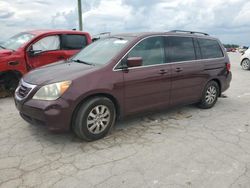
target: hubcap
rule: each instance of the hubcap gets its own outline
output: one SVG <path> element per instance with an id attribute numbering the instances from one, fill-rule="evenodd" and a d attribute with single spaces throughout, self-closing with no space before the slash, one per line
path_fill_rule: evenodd
<path id="1" fill-rule="evenodd" d="M 211 86 L 207 89 L 205 99 L 207 104 L 211 104 L 215 101 L 217 96 L 217 92 L 216 87 L 212 86 Z"/>
<path id="2" fill-rule="evenodd" d="M 242 65 L 243 69 L 249 69 L 249 65 L 250 61 L 246 59 L 244 61 L 243 59 Z"/>
<path id="3" fill-rule="evenodd" d="M 94 134 L 98 134 L 104 131 L 109 123 L 110 123 L 110 111 L 107 106 L 102 105 L 98 105 L 92 109 L 88 115 L 87 120 L 87 128 L 90 132 Z"/>

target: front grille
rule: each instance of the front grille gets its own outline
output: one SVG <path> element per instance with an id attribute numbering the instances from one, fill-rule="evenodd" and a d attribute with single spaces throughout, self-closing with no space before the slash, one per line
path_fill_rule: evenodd
<path id="1" fill-rule="evenodd" d="M 29 93 L 37 86 L 35 85 L 29 84 L 25 82 L 22 80 L 21 79 L 20 84 L 16 91 L 16 98 L 19 100 L 26 99 L 24 98 L 28 97 Z"/>
<path id="2" fill-rule="evenodd" d="M 20 98 L 24 98 L 28 95 L 32 88 L 27 87 L 21 84 L 18 90 L 18 95 Z"/>

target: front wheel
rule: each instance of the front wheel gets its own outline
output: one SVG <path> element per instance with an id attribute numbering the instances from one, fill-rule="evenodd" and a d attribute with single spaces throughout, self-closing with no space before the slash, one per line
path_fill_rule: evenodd
<path id="1" fill-rule="evenodd" d="M 4 76 L 0 78 L 0 98 L 11 96 L 14 94 L 15 90 L 17 87 L 19 82 L 19 78 L 16 75 L 12 74 L 8 74 L 4 75 Z"/>
<path id="2" fill-rule="evenodd" d="M 244 59 L 241 64 L 242 68 L 242 69 L 246 70 L 250 70 L 250 60 L 248 59 Z"/>
<path id="3" fill-rule="evenodd" d="M 19 79 L 15 77 L 8 77 L 5 82 L 5 89 L 11 93 L 14 93 L 17 87 L 18 87 Z"/>
<path id="4" fill-rule="evenodd" d="M 116 116 L 116 110 L 114 105 L 112 101 L 109 99 L 105 97 L 96 97 L 91 99 L 90 99 L 83 103 L 80 107 L 77 113 L 73 122 L 73 129 L 75 133 L 78 137 L 87 141 L 92 141 L 100 139 L 107 135 L 112 126 L 114 125 Z"/>
<path id="5" fill-rule="evenodd" d="M 203 92 L 201 102 L 199 103 L 199 107 L 203 109 L 208 109 L 214 106 L 217 101 L 219 94 L 219 88 L 218 83 L 214 81 L 210 81 L 206 86 Z"/>

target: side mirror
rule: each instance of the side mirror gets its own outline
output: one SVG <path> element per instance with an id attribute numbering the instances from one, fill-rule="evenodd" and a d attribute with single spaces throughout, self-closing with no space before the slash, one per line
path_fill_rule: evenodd
<path id="1" fill-rule="evenodd" d="M 41 50 L 36 50 L 30 49 L 28 52 L 28 53 L 30 56 L 34 56 L 39 54 L 43 51 Z"/>
<path id="2" fill-rule="evenodd" d="M 127 66 L 130 67 L 135 67 L 142 66 L 143 61 L 142 57 L 131 57 L 127 59 Z"/>

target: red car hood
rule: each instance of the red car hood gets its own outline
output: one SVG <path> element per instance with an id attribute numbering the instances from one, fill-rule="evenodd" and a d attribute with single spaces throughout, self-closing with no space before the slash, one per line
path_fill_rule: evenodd
<path id="1" fill-rule="evenodd" d="M 0 52 L 0 57 L 10 56 L 13 52 L 12 50 L 6 49 L 1 49 Z"/>

